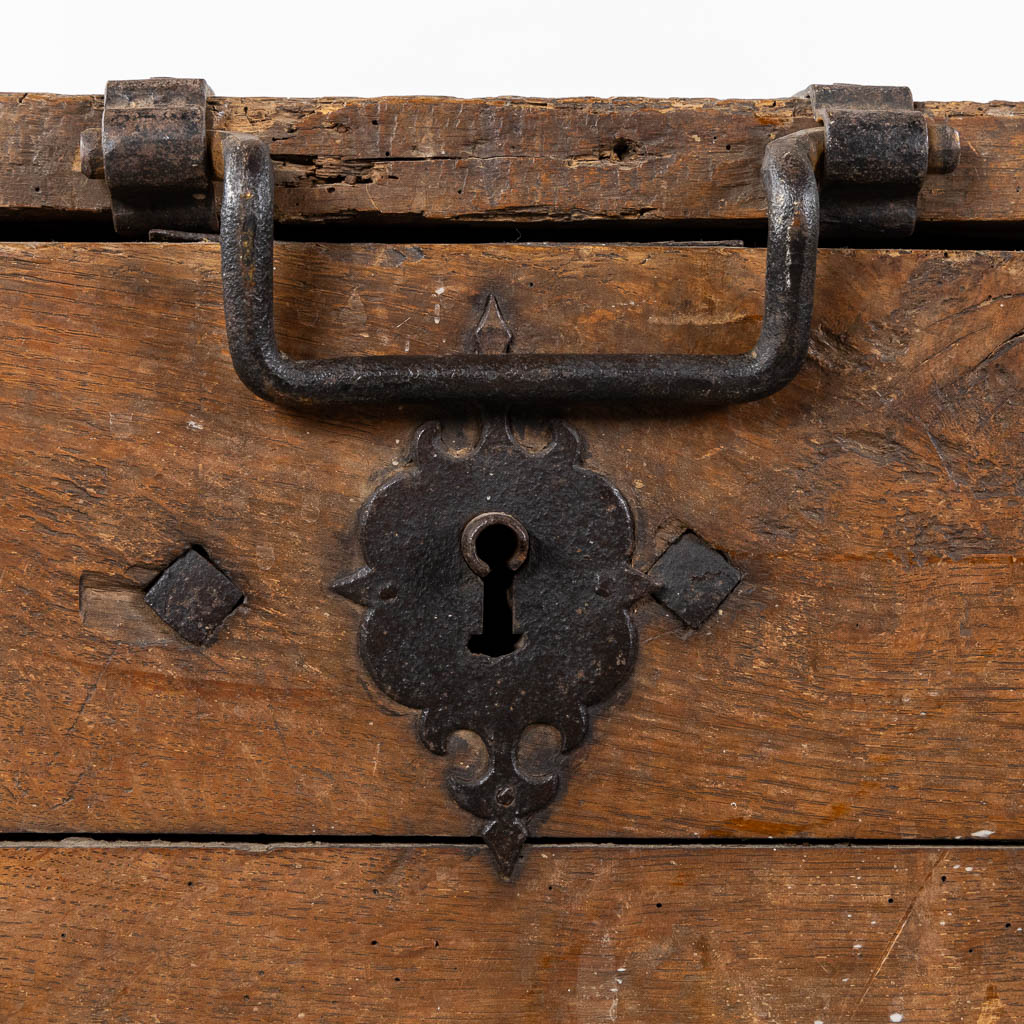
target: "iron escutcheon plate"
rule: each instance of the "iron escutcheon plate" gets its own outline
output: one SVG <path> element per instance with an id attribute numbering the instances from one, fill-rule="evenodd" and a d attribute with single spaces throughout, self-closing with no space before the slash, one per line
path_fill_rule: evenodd
<path id="1" fill-rule="evenodd" d="M 565 423 L 554 424 L 552 442 L 540 452 L 530 452 L 515 439 L 504 415 L 485 420 L 477 447 L 463 456 L 446 449 L 438 422 L 425 424 L 415 435 L 413 466 L 379 487 L 360 512 L 360 537 L 367 567 L 332 584 L 334 591 L 367 606 L 360 633 L 361 656 L 377 686 L 392 700 L 422 710 L 418 734 L 432 752 L 443 754 L 453 731 L 470 730 L 485 742 L 490 762 L 483 776 L 468 782 L 449 773 L 448 788 L 459 805 L 487 822 L 482 832 L 504 877 L 510 876 L 526 837 L 528 817 L 554 799 L 560 783 L 558 770 L 541 779 L 523 774 L 516 756 L 522 735 L 530 725 L 549 725 L 560 732 L 563 753 L 578 746 L 588 731 L 588 707 L 605 699 L 631 675 L 638 643 L 629 608 L 657 585 L 630 564 L 634 541 L 634 519 L 624 498 L 607 479 L 581 465 L 581 441 Z"/>

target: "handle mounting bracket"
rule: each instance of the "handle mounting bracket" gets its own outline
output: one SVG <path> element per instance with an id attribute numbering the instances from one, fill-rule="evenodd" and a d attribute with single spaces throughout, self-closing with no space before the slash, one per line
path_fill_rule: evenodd
<path id="1" fill-rule="evenodd" d="M 119 237 L 146 238 L 152 231 L 217 232 L 218 223 L 207 144 L 211 89 L 204 79 L 153 78 L 142 80 L 118 80 L 107 82 L 101 129 L 88 129 L 81 134 L 80 149 L 81 169 L 88 178 L 105 178 L 110 189 L 114 227 Z"/>
<path id="2" fill-rule="evenodd" d="M 959 134 L 946 122 L 932 120 L 915 107 L 909 87 L 814 84 L 806 91 L 815 116 L 824 126 L 825 149 L 821 175 L 821 231 L 823 236 L 901 238 L 912 234 L 916 226 L 918 197 L 927 173 L 949 173 L 957 167 L 960 155 Z"/>

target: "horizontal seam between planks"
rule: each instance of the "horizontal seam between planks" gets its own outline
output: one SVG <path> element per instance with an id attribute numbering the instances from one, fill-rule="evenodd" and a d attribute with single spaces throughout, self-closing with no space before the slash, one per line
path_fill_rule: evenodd
<path id="1" fill-rule="evenodd" d="M 0 848 L 45 847 L 79 848 L 93 846 L 166 847 L 200 848 L 207 847 L 243 848 L 312 847 L 350 846 L 355 847 L 442 846 L 481 847 L 485 844 L 479 836 L 379 835 L 331 836 L 319 835 L 212 834 L 70 833 L 0 833 Z M 636 848 L 714 848 L 765 849 L 798 848 L 929 849 L 962 848 L 973 850 L 996 848 L 1024 849 L 1024 840 L 928 839 L 905 840 L 881 838 L 861 839 L 788 837 L 776 839 L 714 838 L 556 838 L 529 838 L 525 844 L 538 849 L 577 846 L 606 846 Z"/>

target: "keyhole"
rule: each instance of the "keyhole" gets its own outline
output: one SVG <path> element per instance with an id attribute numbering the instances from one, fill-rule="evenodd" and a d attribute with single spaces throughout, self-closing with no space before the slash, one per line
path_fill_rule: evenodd
<path id="1" fill-rule="evenodd" d="M 463 531 L 462 550 L 468 564 L 483 580 L 482 620 L 480 632 L 470 635 L 467 646 L 472 653 L 501 658 L 515 650 L 522 639 L 522 634 L 515 632 L 513 589 L 514 576 L 525 560 L 528 550 L 529 538 L 521 523 L 513 517 L 502 513 L 487 513 L 473 519 Z"/>

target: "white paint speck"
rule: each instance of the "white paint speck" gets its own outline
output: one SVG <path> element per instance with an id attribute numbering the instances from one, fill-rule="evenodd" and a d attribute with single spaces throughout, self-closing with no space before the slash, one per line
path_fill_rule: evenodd
<path id="1" fill-rule="evenodd" d="M 862 949 L 862 944 L 858 943 L 853 945 L 853 949 L 857 950 Z"/>
<path id="2" fill-rule="evenodd" d="M 204 428 L 203 424 L 193 420 L 189 420 L 187 423 L 187 428 L 196 431 L 202 431 Z"/>
<path id="3" fill-rule="evenodd" d="M 903 1020 L 903 1015 L 900 1013 L 891 1013 L 889 1019 L 892 1024 L 900 1024 Z"/>
<path id="4" fill-rule="evenodd" d="M 988 838 L 994 834 L 994 830 L 986 829 L 981 829 L 971 834 L 973 838 L 983 839 Z"/>
<path id="5" fill-rule="evenodd" d="M 439 296 L 445 293 L 446 289 L 444 286 L 438 286 L 434 291 L 435 295 Z"/>

